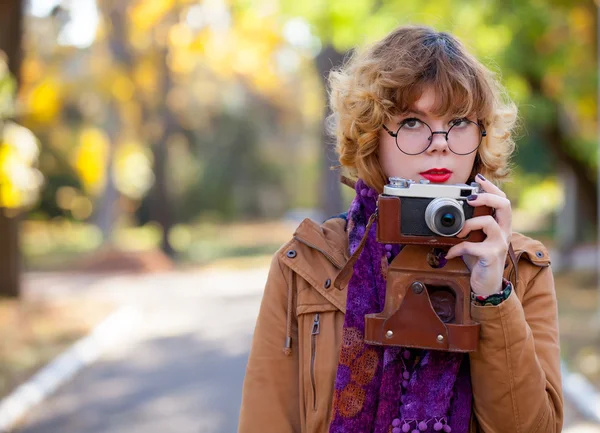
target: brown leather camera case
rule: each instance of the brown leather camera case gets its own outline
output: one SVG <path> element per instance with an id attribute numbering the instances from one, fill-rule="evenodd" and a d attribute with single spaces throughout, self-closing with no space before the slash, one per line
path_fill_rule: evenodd
<path id="1" fill-rule="evenodd" d="M 406 245 L 389 266 L 387 280 L 385 306 L 383 312 L 365 315 L 365 342 L 371 344 L 422 348 L 458 352 L 469 352 L 477 350 L 480 329 L 480 325 L 470 319 L 470 273 L 460 258 L 451 259 L 442 268 L 432 268 L 428 262 L 427 258 L 432 246 L 414 245 Z M 427 287 L 444 286 L 450 289 L 455 297 L 454 316 L 452 323 L 444 323 L 435 312 Z"/>

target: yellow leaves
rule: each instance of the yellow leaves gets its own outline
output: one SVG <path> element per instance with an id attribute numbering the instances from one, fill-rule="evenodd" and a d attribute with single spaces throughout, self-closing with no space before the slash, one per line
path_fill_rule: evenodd
<path id="1" fill-rule="evenodd" d="M 578 112 L 580 117 L 588 118 L 595 118 L 597 111 L 597 99 L 595 94 L 590 94 L 582 96 L 578 99 L 577 104 Z"/>
<path id="2" fill-rule="evenodd" d="M 186 111 L 185 110 L 189 102 L 189 94 L 187 89 L 180 87 L 175 87 L 170 90 L 166 96 L 167 105 L 174 113 Z"/>
<path id="3" fill-rule="evenodd" d="M 167 60 L 169 68 L 175 73 L 183 75 L 191 73 L 195 67 L 197 63 L 197 58 L 186 50 L 180 50 L 176 50 L 169 55 Z"/>
<path id="4" fill-rule="evenodd" d="M 373 0 L 333 0 L 326 3 L 329 10 L 330 19 L 322 22 L 324 28 L 322 29 L 325 34 L 330 34 L 332 39 L 333 45 L 340 51 L 345 51 L 354 45 L 357 41 L 357 35 L 361 35 L 361 32 L 357 32 L 357 29 L 361 28 L 366 16 L 368 16 L 373 6 Z"/>
<path id="5" fill-rule="evenodd" d="M 153 160 L 152 154 L 150 150 L 139 142 L 131 140 L 124 143 L 117 147 L 114 155 L 115 159 L 114 173 L 116 186 L 119 191 L 130 198 L 137 199 L 141 199 L 151 187 L 154 182 L 154 175 L 152 170 Z"/>
<path id="6" fill-rule="evenodd" d="M 274 68 L 274 53 L 281 44 L 282 39 L 275 21 L 272 17 L 258 17 L 251 11 L 244 11 L 235 21 L 235 25 L 226 33 L 219 34 L 212 32 L 206 36 L 204 48 L 207 61 L 215 73 L 225 80 L 230 79 L 237 75 L 249 78 L 256 88 L 262 92 L 271 93 L 281 86 L 281 81 Z"/>
<path id="7" fill-rule="evenodd" d="M 93 204 L 89 198 L 79 193 L 79 191 L 72 187 L 66 186 L 61 186 L 56 193 L 56 201 L 58 206 L 63 209 L 71 212 L 72 216 L 76 219 L 80 220 L 84 220 L 90 217 L 93 211 Z"/>
<path id="8" fill-rule="evenodd" d="M 110 150 L 110 144 L 109 139 L 104 132 L 97 128 L 92 127 L 88 127 L 81 132 L 79 140 L 79 146 L 74 158 L 73 163 L 86 191 L 88 191 L 93 194 L 98 194 L 104 186 L 105 182 L 105 175 L 107 160 Z"/>
<path id="9" fill-rule="evenodd" d="M 276 73 L 272 67 L 268 66 L 263 68 L 261 74 L 257 74 L 252 77 L 252 82 L 257 90 L 263 93 L 269 94 L 270 93 L 274 94 L 277 93 L 281 86 L 280 78 Z"/>
<path id="10" fill-rule="evenodd" d="M 199 79 L 192 84 L 191 89 L 191 95 L 200 105 L 209 106 L 213 106 L 218 104 L 221 93 L 218 87 L 218 84 L 210 80 L 206 79 Z"/>
<path id="11" fill-rule="evenodd" d="M 547 70 L 542 80 L 542 87 L 546 95 L 553 97 L 557 97 L 564 92 L 563 73 L 560 67 L 554 67 L 554 68 Z"/>
<path id="12" fill-rule="evenodd" d="M 21 76 L 22 84 L 25 85 L 38 81 L 42 76 L 44 72 L 44 66 L 40 60 L 34 58 L 26 57 L 23 61 L 21 69 Z"/>
<path id="13" fill-rule="evenodd" d="M 120 104 L 118 108 L 119 110 L 124 128 L 128 128 L 137 129 L 141 127 L 143 120 L 142 108 L 140 105 L 139 101 L 133 99 L 125 103 Z"/>
<path id="14" fill-rule="evenodd" d="M 49 77 L 39 82 L 39 84 L 33 88 L 28 98 L 29 112 L 29 117 L 34 121 L 41 123 L 49 123 L 54 121 L 61 107 L 60 101 L 62 96 L 59 82 L 53 78 Z"/>
<path id="15" fill-rule="evenodd" d="M 225 79 L 232 79 L 235 73 L 232 67 L 232 62 L 234 54 L 233 50 L 234 44 L 234 40 L 231 34 L 219 35 L 213 32 L 206 35 L 205 50 L 205 57 L 207 65 L 219 76 Z"/>
<path id="16" fill-rule="evenodd" d="M 506 87 L 512 98 L 518 101 L 525 101 L 530 97 L 531 93 L 531 89 L 529 85 L 525 79 L 521 75 L 515 74 L 510 74 L 504 79 Z"/>
<path id="17" fill-rule="evenodd" d="M 12 122 L 8 122 L 4 125 L 3 134 L 3 140 L 5 144 L 13 149 L 21 162 L 25 165 L 32 166 L 36 163 L 39 155 L 39 151 L 38 142 L 36 138 L 30 130 Z"/>
<path id="18" fill-rule="evenodd" d="M 172 46 L 180 48 L 189 46 L 193 39 L 193 35 L 191 29 L 184 23 L 179 23 L 171 27 L 168 34 L 168 38 L 169 42 Z"/>
<path id="19" fill-rule="evenodd" d="M 15 209 L 26 207 L 34 203 L 42 185 L 42 177 L 40 173 L 35 167 L 38 159 L 39 151 L 37 140 L 29 130 L 12 122 L 7 122 L 4 127 L 2 141 L 0 141 L 0 207 Z"/>
<path id="20" fill-rule="evenodd" d="M 111 88 L 111 92 L 114 98 L 121 102 L 126 102 L 132 99 L 135 91 L 135 87 L 132 81 L 127 75 L 123 74 L 117 74 L 112 84 Z"/>
<path id="21" fill-rule="evenodd" d="M 171 10 L 175 2 L 174 0 L 146 0 L 142 1 L 138 1 L 135 5 L 130 7 L 129 12 L 130 18 L 133 25 L 143 32 L 148 31 L 161 20 L 162 17 Z"/>
<path id="22" fill-rule="evenodd" d="M 525 187 L 519 200 L 520 208 L 533 214 L 546 213 L 554 211 L 562 205 L 564 201 L 564 192 L 556 179 L 551 178 L 547 178 L 541 182 Z"/>
<path id="23" fill-rule="evenodd" d="M 20 192 L 12 181 L 12 172 L 21 165 L 14 149 L 4 144 L 0 144 L 0 207 L 9 208 L 16 208 L 20 206 L 22 200 Z"/>
<path id="24" fill-rule="evenodd" d="M 89 60 L 89 68 L 92 73 L 97 76 L 102 77 L 114 64 L 110 52 L 106 47 L 102 46 L 93 46 L 93 54 Z"/>
<path id="25" fill-rule="evenodd" d="M 133 78 L 136 84 L 142 92 L 148 93 L 156 90 L 158 81 L 158 72 L 155 64 L 151 60 L 145 59 L 136 64 L 133 74 Z"/>
<path id="26" fill-rule="evenodd" d="M 512 32 L 509 27 L 502 25 L 488 25 L 484 26 L 478 26 L 474 36 L 472 36 L 472 40 L 476 43 L 478 52 L 483 53 L 487 56 L 494 57 L 500 54 L 508 47 L 512 40 Z"/>
<path id="27" fill-rule="evenodd" d="M 55 150 L 63 152 L 67 152 L 71 143 L 70 144 L 71 136 L 71 131 L 66 125 L 62 124 L 58 124 L 49 130 L 49 135 L 45 142 L 45 145 L 49 145 Z"/>
<path id="28" fill-rule="evenodd" d="M 580 43 L 595 41 L 594 26 L 594 14 L 590 13 L 589 8 L 582 6 L 572 8 L 569 14 L 569 24 L 575 38 L 579 39 Z"/>
<path id="29" fill-rule="evenodd" d="M 190 55 L 195 55 L 195 56 L 204 54 L 205 48 L 206 36 L 208 33 L 207 31 L 203 31 L 198 33 L 194 38 L 190 44 L 188 48 L 189 48 Z"/>

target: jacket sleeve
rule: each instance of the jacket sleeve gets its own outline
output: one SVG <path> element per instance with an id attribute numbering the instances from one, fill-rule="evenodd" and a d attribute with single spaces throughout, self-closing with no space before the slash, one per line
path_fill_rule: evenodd
<path id="1" fill-rule="evenodd" d="M 288 268 L 282 265 L 278 259 L 280 253 L 276 253 L 272 261 L 255 329 L 244 381 L 238 433 L 285 433 L 300 432 L 299 397 L 298 348 L 294 346 L 290 355 L 286 355 L 283 350 L 286 342 L 286 324 L 288 305 L 288 286 L 291 282 Z M 293 345 L 298 343 L 296 315 L 292 313 L 291 332 Z"/>
<path id="2" fill-rule="evenodd" d="M 470 355 L 474 402 L 474 410 L 481 432 L 490 433 L 514 432 L 519 433 L 558 433 L 562 430 L 563 406 L 561 383 L 557 306 L 553 276 L 550 266 L 542 267 L 523 261 L 523 270 L 534 277 L 519 279 L 527 287 L 518 286 L 517 291 L 524 290 L 521 301 L 514 290 L 506 300 L 497 306 L 471 306 L 472 318 L 481 323 L 480 349 Z"/>

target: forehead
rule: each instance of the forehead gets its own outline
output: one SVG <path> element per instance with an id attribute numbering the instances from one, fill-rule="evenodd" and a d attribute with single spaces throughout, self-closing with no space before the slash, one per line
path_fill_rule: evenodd
<path id="1" fill-rule="evenodd" d="M 424 116 L 451 117 L 467 117 L 472 114 L 472 103 L 464 97 L 460 97 L 458 94 L 449 92 L 447 93 L 432 84 L 413 87 L 409 92 L 405 93 L 399 108 L 399 114 L 410 112 Z"/>
<path id="2" fill-rule="evenodd" d="M 433 111 L 437 104 L 437 98 L 434 89 L 430 87 L 426 87 L 421 94 L 419 98 L 414 101 L 409 108 L 414 111 L 419 111 L 423 113 L 429 113 Z"/>

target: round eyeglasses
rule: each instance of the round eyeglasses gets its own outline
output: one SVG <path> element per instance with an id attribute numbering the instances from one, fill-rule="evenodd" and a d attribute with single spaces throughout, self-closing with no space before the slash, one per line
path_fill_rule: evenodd
<path id="1" fill-rule="evenodd" d="M 395 138 L 396 144 L 399 150 L 408 155 L 417 155 L 426 151 L 432 143 L 434 135 L 439 134 L 445 135 L 448 147 L 452 152 L 458 155 L 467 155 L 475 151 L 480 145 L 483 138 L 488 134 L 482 125 L 464 118 L 453 120 L 448 131 L 433 131 L 427 123 L 415 118 L 410 118 L 402 121 L 396 133 L 392 131 L 383 124 L 384 130 L 391 136 Z"/>

